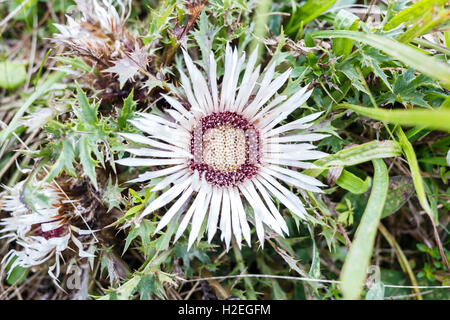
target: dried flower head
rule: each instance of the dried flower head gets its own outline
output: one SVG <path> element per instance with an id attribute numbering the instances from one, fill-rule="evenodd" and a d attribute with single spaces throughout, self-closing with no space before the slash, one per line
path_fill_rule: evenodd
<path id="1" fill-rule="evenodd" d="M 208 83 L 185 50 L 184 57 L 190 77 L 180 71 L 182 84 L 188 101 L 180 101 L 164 94 L 165 99 L 174 108 L 167 108 L 163 116 L 141 113 L 139 118 L 131 121 L 133 125 L 149 136 L 126 133 L 121 134 L 128 140 L 142 144 L 147 147 L 126 149 L 129 153 L 146 158 L 126 158 L 118 160 L 119 164 L 130 166 L 144 166 L 155 169 L 144 173 L 129 182 L 141 182 L 156 178 L 162 178 L 151 190 L 155 192 L 171 187 L 150 203 L 141 214 L 140 219 L 178 198 L 160 220 L 157 231 L 161 230 L 174 218 L 182 217 L 176 234 L 175 241 L 182 235 L 190 222 L 192 226 L 188 242 L 189 248 L 199 236 L 202 225 L 207 216 L 208 241 L 211 241 L 219 225 L 221 236 L 228 248 L 233 234 L 240 247 L 242 238 L 251 246 L 249 220 L 255 225 L 258 238 L 262 247 L 264 240 L 265 226 L 281 236 L 288 234 L 288 227 L 274 201 L 276 199 L 301 219 L 307 219 L 308 214 L 301 199 L 277 180 L 295 187 L 314 192 L 321 192 L 319 187 L 325 185 L 316 179 L 299 172 L 295 168 L 313 168 L 315 165 L 304 161 L 321 158 L 328 154 L 315 150 L 315 146 L 307 142 L 320 140 L 327 135 L 307 131 L 322 113 L 314 113 L 279 126 L 292 112 L 305 103 L 312 92 L 300 87 L 291 97 L 276 94 L 290 76 L 290 69 L 274 78 L 275 64 L 269 65 L 261 76 L 259 66 L 255 67 L 257 55 L 256 49 L 245 65 L 245 54 L 239 57 L 237 50 L 227 45 L 225 55 L 225 68 L 220 93 L 217 85 L 216 62 L 213 52 L 209 56 L 207 69 Z M 185 205 L 194 194 L 195 198 L 186 213 Z M 245 211 L 244 198 L 253 211 Z M 238 88 L 238 81 L 243 70 L 242 81 Z M 169 166 L 162 170 L 159 166 Z"/>
<path id="2" fill-rule="evenodd" d="M 53 261 L 47 273 L 56 281 L 60 273 L 61 263 L 65 254 L 73 255 L 75 253 L 79 258 L 92 257 L 90 253 L 85 251 L 82 240 L 91 239 L 93 231 L 89 229 L 82 229 L 77 226 L 84 224 L 82 215 L 84 208 L 78 200 L 70 197 L 56 182 L 50 183 L 40 182 L 36 180 L 24 180 L 11 188 L 5 186 L 6 195 L 3 197 L 1 209 L 11 215 L 0 221 L 0 230 L 1 238 L 8 238 L 10 242 L 14 242 L 22 248 L 17 250 L 13 249 L 3 258 L 2 263 L 11 264 L 10 273 L 16 265 L 26 268 L 40 265 L 49 260 Z"/>
<path id="3" fill-rule="evenodd" d="M 127 0 L 126 4 L 120 0 L 114 1 L 120 8 L 120 15 L 110 0 L 104 0 L 100 2 L 96 0 L 75 0 L 77 7 L 81 14 L 81 19 L 74 19 L 67 15 L 67 25 L 55 24 L 60 33 L 54 35 L 54 41 L 70 50 L 69 54 L 83 59 L 89 67 L 95 69 L 95 74 L 90 74 L 88 78 L 96 89 L 101 90 L 100 97 L 108 102 L 119 101 L 125 96 L 129 94 L 130 88 L 126 89 L 126 84 L 130 85 L 131 82 L 135 82 L 135 91 L 143 90 L 145 80 L 149 77 L 151 56 L 148 49 L 141 40 L 128 30 L 125 25 L 130 11 L 131 2 Z"/>

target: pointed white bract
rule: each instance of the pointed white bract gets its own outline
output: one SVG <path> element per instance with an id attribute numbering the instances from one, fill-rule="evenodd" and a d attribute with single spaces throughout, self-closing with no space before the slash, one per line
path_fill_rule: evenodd
<path id="1" fill-rule="evenodd" d="M 65 198 L 55 185 L 46 183 L 40 183 L 34 180 L 27 181 L 20 182 L 12 188 L 4 186 L 6 194 L 2 198 L 2 211 L 9 212 L 10 216 L 0 220 L 0 238 L 6 238 L 10 242 L 15 242 L 20 248 L 11 250 L 2 258 L 1 263 L 10 264 L 9 273 L 17 266 L 28 268 L 39 265 L 51 259 L 52 264 L 49 268 L 48 272 L 52 279 L 57 283 L 64 251 L 68 250 L 72 252 L 74 248 L 69 248 L 70 244 L 74 244 L 79 257 L 91 257 L 92 255 L 84 251 L 82 243 L 78 240 L 78 236 L 93 233 L 89 230 L 82 230 L 70 224 L 69 215 L 62 208 L 71 205 L 76 211 L 76 204 Z"/>
<path id="2" fill-rule="evenodd" d="M 322 183 L 314 178 L 298 172 L 298 168 L 314 168 L 313 164 L 304 161 L 318 159 L 328 154 L 316 150 L 310 142 L 319 140 L 327 136 L 311 131 L 312 122 L 323 113 L 315 113 L 292 122 L 280 125 L 291 113 L 306 102 L 312 91 L 302 88 L 289 97 L 277 94 L 289 78 L 291 69 L 274 78 L 276 65 L 270 64 L 260 76 L 260 66 L 255 66 L 257 55 L 254 51 L 245 64 L 245 54 L 240 57 L 237 50 L 227 45 L 224 62 L 225 69 L 221 85 L 216 77 L 217 66 L 213 53 L 209 53 L 206 73 L 208 77 L 207 81 L 187 52 L 183 52 L 188 74 L 180 73 L 186 101 L 163 95 L 169 106 L 164 115 L 140 114 L 141 118 L 130 121 L 144 134 L 121 133 L 126 140 L 144 145 L 143 147 L 126 149 L 130 153 L 139 157 L 118 159 L 119 164 L 127 166 L 147 166 L 149 170 L 129 182 L 141 182 L 159 178 L 152 191 L 163 190 L 162 194 L 147 205 L 138 220 L 168 205 L 168 211 L 161 217 L 156 233 L 171 223 L 179 222 L 175 242 L 191 224 L 191 229 L 188 240 L 189 248 L 206 233 L 209 243 L 220 228 L 220 237 L 229 249 L 232 236 L 240 248 L 243 240 L 251 245 L 251 224 L 255 226 L 260 245 L 263 246 L 266 230 L 283 236 L 288 235 L 288 227 L 279 210 L 279 202 L 301 219 L 307 219 L 308 214 L 301 200 L 288 187 L 295 187 L 314 192 L 321 192 Z"/>

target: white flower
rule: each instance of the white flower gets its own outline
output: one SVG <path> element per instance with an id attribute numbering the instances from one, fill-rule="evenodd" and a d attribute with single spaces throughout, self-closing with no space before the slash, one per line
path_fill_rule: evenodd
<path id="1" fill-rule="evenodd" d="M 67 199 L 55 185 L 31 180 L 30 182 L 23 181 L 11 188 L 4 185 L 7 195 L 3 197 L 1 209 L 10 213 L 10 217 L 5 218 L 0 221 L 0 230 L 1 238 L 9 238 L 10 242 L 14 241 L 22 248 L 18 250 L 11 249 L 6 256 L 2 259 L 2 263 L 10 264 L 10 273 L 16 265 L 26 268 L 39 265 L 50 259 L 55 258 L 54 264 L 49 267 L 49 274 L 56 282 L 60 271 L 60 262 L 63 252 L 69 248 L 69 244 L 73 243 L 78 249 L 78 257 L 90 257 L 91 255 L 84 251 L 81 241 L 77 239 L 77 235 L 88 234 L 92 231 L 83 230 L 71 225 L 69 221 L 70 214 L 66 208 L 73 205 L 72 201 Z"/>
<path id="2" fill-rule="evenodd" d="M 275 67 L 272 63 L 260 77 L 259 66 L 255 67 L 256 49 L 245 65 L 245 53 L 240 58 L 237 51 L 226 46 L 225 67 L 220 93 L 217 85 L 216 62 L 212 52 L 208 58 L 208 83 L 185 51 L 184 56 L 190 78 L 180 71 L 181 79 L 188 103 L 183 103 L 167 95 L 163 95 L 172 108 L 166 110 L 167 116 L 141 113 L 139 118 L 130 122 L 149 136 L 121 133 L 127 140 L 143 144 L 146 148 L 127 148 L 127 152 L 145 158 L 124 158 L 116 162 L 128 166 L 143 166 L 155 169 L 144 173 L 129 182 L 139 182 L 162 178 L 152 189 L 153 192 L 169 189 L 146 206 L 139 219 L 159 209 L 177 199 L 161 219 L 156 231 L 162 230 L 173 218 L 182 216 L 176 235 L 175 242 L 182 234 L 190 222 L 192 226 L 188 242 L 189 248 L 196 241 L 205 220 L 209 241 L 211 241 L 219 225 L 222 239 L 228 248 L 233 234 L 240 248 L 242 237 L 251 246 L 251 234 L 248 219 L 255 225 L 257 236 L 262 247 L 264 240 L 264 225 L 281 236 L 288 235 L 288 228 L 274 201 L 274 197 L 300 219 L 307 219 L 308 214 L 299 198 L 279 182 L 313 192 L 320 192 L 321 182 L 292 168 L 314 168 L 313 164 L 304 161 L 322 158 L 328 154 L 316 150 L 314 145 L 306 142 L 321 140 L 325 135 L 305 131 L 322 113 L 315 113 L 286 124 L 278 125 L 290 114 L 307 101 L 311 93 L 305 86 L 289 97 L 276 94 L 289 77 L 292 70 L 288 70 L 273 79 Z M 248 214 L 244 208 L 244 198 L 253 210 Z M 194 200 L 185 213 L 185 205 L 193 195 Z M 240 88 L 237 82 L 243 70 Z"/>
<path id="3" fill-rule="evenodd" d="M 122 9 L 122 15 L 120 16 L 111 1 L 103 0 L 101 5 L 97 0 L 75 0 L 76 4 L 82 15 L 81 20 L 75 20 L 69 16 L 66 16 L 67 20 L 67 25 L 58 24 L 54 24 L 60 33 L 55 35 L 55 39 L 72 47 L 77 49 L 81 52 L 88 52 L 94 56 L 100 57 L 106 52 L 110 51 L 108 41 L 110 41 L 110 37 L 118 38 L 126 36 L 125 23 L 125 6 L 121 0 L 116 1 Z"/>

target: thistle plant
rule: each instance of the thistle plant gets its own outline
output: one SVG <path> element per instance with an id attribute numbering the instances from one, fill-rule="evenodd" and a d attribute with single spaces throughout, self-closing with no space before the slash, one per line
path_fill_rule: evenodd
<path id="1" fill-rule="evenodd" d="M 448 8 L 444 1 L 389 2 L 289 1 L 194 0 L 143 1 L 121 0 L 25 1 L 0 2 L 0 32 L 3 38 L 0 65 L 0 299 L 362 299 L 448 299 L 449 160 L 450 102 L 448 91 L 450 86 Z"/>

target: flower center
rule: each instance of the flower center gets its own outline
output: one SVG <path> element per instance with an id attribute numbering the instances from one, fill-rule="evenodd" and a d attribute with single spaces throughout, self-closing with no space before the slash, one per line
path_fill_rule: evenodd
<path id="1" fill-rule="evenodd" d="M 38 223 L 33 225 L 31 231 L 32 235 L 41 236 L 45 238 L 47 240 L 64 236 L 67 232 L 67 228 L 65 224 L 53 229 L 47 230 L 49 228 L 45 228 L 42 226 L 49 223 L 53 223 L 63 221 L 60 219 L 56 219 L 51 221 L 42 223 Z"/>
<path id="2" fill-rule="evenodd" d="M 246 151 L 247 147 L 246 143 L 245 132 L 241 129 L 235 128 L 229 125 L 208 129 L 203 135 L 203 142 L 202 159 L 204 163 L 216 170 L 224 172 L 236 171 L 241 165 L 245 163 L 246 157 Z"/>
<path id="3" fill-rule="evenodd" d="M 192 133 L 191 144 L 191 152 L 194 156 L 191 162 L 190 167 L 192 171 L 198 170 L 201 176 L 205 176 L 206 181 L 217 186 L 235 186 L 245 180 L 254 176 L 258 171 L 259 155 L 259 133 L 252 124 L 241 115 L 230 111 L 213 113 L 200 119 Z"/>

